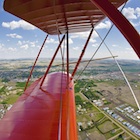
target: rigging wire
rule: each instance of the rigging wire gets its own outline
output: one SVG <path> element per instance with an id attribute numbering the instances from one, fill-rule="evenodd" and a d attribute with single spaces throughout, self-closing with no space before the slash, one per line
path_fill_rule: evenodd
<path id="1" fill-rule="evenodd" d="M 63 78 L 65 69 L 64 65 L 64 61 L 65 47 L 65 38 L 64 41 L 64 47 L 61 46 L 60 48 L 62 65 L 61 69 L 62 73 L 61 77 L 61 81 L 60 96 L 60 107 L 59 118 L 59 122 L 58 129 L 59 127 L 58 132 L 58 140 L 61 140 L 61 132 L 62 118 L 62 87 L 63 85 L 62 84 L 63 80 L 62 82 Z M 55 2 L 57 1 L 54 0 L 53 3 L 53 7 L 55 8 L 53 8 L 56 19 L 56 27 L 59 41 L 60 44 L 60 37 L 59 33 L 60 33 L 58 26 L 57 15 L 56 16 Z"/>
<path id="2" fill-rule="evenodd" d="M 66 35 L 67 33 L 66 37 L 66 41 L 67 39 L 66 44 L 66 54 L 67 58 L 66 56 L 67 62 L 67 87 L 66 85 L 67 92 L 68 104 L 67 117 L 67 140 L 69 140 L 69 126 L 70 126 L 69 122 L 70 124 L 69 119 L 70 109 L 69 105 L 70 107 L 69 93 L 69 76 L 70 78 L 69 73 L 69 34 L 68 29 Z"/>
<path id="3" fill-rule="evenodd" d="M 61 72 L 62 70 L 61 78 L 61 82 L 60 95 L 60 105 L 59 118 L 58 132 L 58 140 L 61 140 L 61 134 L 62 120 L 62 99 L 63 101 L 62 93 L 63 95 L 62 90 L 63 84 L 64 70 L 65 70 L 64 65 L 64 49 L 63 52 L 61 56 L 62 56 L 62 63 Z M 65 42 L 65 39 L 64 40 Z M 65 43 L 64 42 L 64 44 L 65 44 Z"/>
<path id="4" fill-rule="evenodd" d="M 138 101 L 132 88 L 126 76 L 118 62 L 113 55 L 111 51 L 107 45 L 106 46 L 105 40 L 108 35 L 113 27 L 114 25 L 113 23 L 111 27 L 104 38 L 103 40 L 97 31 L 96 31 L 99 36 L 100 37 L 102 41 L 97 49 L 91 58 L 88 62 L 84 69 L 82 71 L 79 75 L 77 79 L 75 80 L 78 80 L 82 74 L 89 64 L 99 49 L 103 43 L 104 43 L 106 47 L 110 53 L 112 57 L 116 63 L 124 78 L 132 94 L 138 108 L 140 111 L 140 106 Z M 122 11 L 126 5 L 127 2 L 127 0 L 120 11 L 122 12 Z"/>
<path id="5" fill-rule="evenodd" d="M 56 10 L 55 5 L 56 7 L 55 2 L 57 1 L 54 0 L 53 3 L 53 8 L 56 19 L 56 28 L 59 42 L 60 44 L 60 33 L 57 19 Z M 62 63 L 64 63 L 64 58 L 62 50 L 62 47 L 60 47 L 61 56 L 62 60 Z"/>
<path id="6" fill-rule="evenodd" d="M 98 32 L 95 30 L 98 35 L 99 36 L 101 40 L 103 40 L 104 43 L 104 44 L 111 55 L 117 65 L 123 76 L 125 81 L 126 81 L 127 84 L 132 94 L 138 108 L 140 111 L 140 105 L 138 101 L 132 88 L 123 70 L 119 64 L 118 62 L 113 55 L 113 54 L 109 48 L 106 44 L 104 40 L 102 39 Z M 122 12 L 122 11 L 126 5 L 127 4 L 127 0 L 120 11 Z M 115 24 L 112 24 L 112 28 L 114 25 Z"/>
<path id="7" fill-rule="evenodd" d="M 111 30 L 113 26 L 111 26 L 111 27 L 106 35 L 103 40 L 98 47 L 92 56 L 89 60 L 84 68 L 78 76 L 76 80 L 78 80 L 81 76 L 85 70 L 88 66 L 89 64 L 92 60 L 98 51 L 101 47 L 101 46 L 103 43 L 103 42 L 106 38 Z"/>
<path id="8" fill-rule="evenodd" d="M 60 44 L 60 33 L 57 19 L 56 10 L 55 5 L 56 7 L 56 0 L 54 0 L 53 3 L 53 9 L 56 19 L 56 28 L 59 41 Z M 61 57 L 62 59 L 62 63 L 64 63 L 64 54 L 62 53 L 64 53 L 62 49 L 62 47 L 60 47 Z"/>
<path id="9" fill-rule="evenodd" d="M 92 59 L 91 61 L 95 61 L 100 60 L 112 58 L 112 57 L 113 56 L 111 56 L 102 58 Z M 80 63 L 84 63 L 89 61 L 90 60 L 82 60 L 84 61 L 80 61 Z M 72 62 L 68 63 L 70 64 L 76 64 L 78 62 L 76 61 Z M 58 65 L 54 65 L 51 67 L 61 66 L 62 64 L 56 64 Z M 119 57 L 116 55 L 114 56 L 113 57 Z M 65 63 L 63 64 L 65 65 L 67 64 Z"/>
<path id="10" fill-rule="evenodd" d="M 124 79 L 126 82 L 133 96 L 137 106 L 140 111 L 140 106 L 138 101 L 132 88 L 123 70 L 118 62 L 113 55 L 113 54 L 105 42 L 104 43 L 104 44 L 108 50 L 112 57 L 116 63 L 124 78 Z M 96 32 L 99 36 L 101 40 L 102 40 L 102 39 L 98 32 L 96 30 Z"/>
<path id="11" fill-rule="evenodd" d="M 112 29 L 114 25 L 113 23 L 110 28 L 106 34 L 102 41 L 92 56 L 84 68 L 79 75 L 76 80 L 78 80 L 81 76 L 87 67 L 94 57 L 98 51 L 101 47 L 103 43 L 109 34 Z M 122 11 L 126 5 L 127 1 L 128 0 L 126 0 L 125 4 L 123 6 L 120 11 L 122 12 Z"/>

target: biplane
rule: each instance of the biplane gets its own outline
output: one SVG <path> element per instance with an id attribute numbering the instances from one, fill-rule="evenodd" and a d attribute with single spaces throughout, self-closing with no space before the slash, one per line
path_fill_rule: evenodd
<path id="1" fill-rule="evenodd" d="M 74 85 L 73 78 L 75 74 L 83 56 L 87 46 L 95 27 L 106 17 L 107 17 L 111 20 L 124 36 L 130 44 L 138 56 L 140 58 L 140 37 L 138 33 L 134 28 L 118 9 L 122 5 L 127 2 L 124 0 L 38 0 L 4 0 L 4 9 L 8 12 L 26 21 L 40 29 L 46 33 L 47 35 L 44 41 L 37 57 L 34 64 L 27 82 L 24 93 L 22 95 L 0 122 L 0 140 L 78 140 L 77 134 L 76 115 L 75 110 Z M 48 66 L 46 71 L 43 76 L 34 82 L 28 87 L 27 86 L 38 58 L 47 39 L 48 35 L 57 35 L 59 34 L 63 35 L 59 42 L 59 44 Z M 69 70 L 69 33 L 83 32 L 86 31 L 91 31 L 84 46 L 81 54 L 71 74 Z M 61 46 L 64 40 L 66 40 L 66 65 L 64 71 L 59 72 L 48 73 L 59 50 L 61 50 Z"/>

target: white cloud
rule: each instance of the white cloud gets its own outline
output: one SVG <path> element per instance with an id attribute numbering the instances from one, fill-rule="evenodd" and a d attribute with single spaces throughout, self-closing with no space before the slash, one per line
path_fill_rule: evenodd
<path id="1" fill-rule="evenodd" d="M 13 38 L 23 39 L 21 38 L 23 37 L 15 33 L 11 34 L 7 34 L 6 36 Z"/>
<path id="2" fill-rule="evenodd" d="M 72 38 L 74 39 L 75 38 L 87 39 L 90 33 L 89 31 L 85 32 L 82 32 L 74 33 L 69 37 Z M 94 31 L 91 38 L 94 37 L 92 38 L 97 38 L 98 36 L 98 34 Z"/>
<path id="3" fill-rule="evenodd" d="M 99 44 L 97 43 L 91 45 L 94 47 L 99 47 Z"/>
<path id="4" fill-rule="evenodd" d="M 136 11 L 137 16 L 140 17 L 140 7 L 137 7 L 135 11 Z"/>
<path id="5" fill-rule="evenodd" d="M 9 47 L 11 48 L 8 48 L 9 51 L 13 51 L 14 52 L 18 50 L 15 48 Z"/>
<path id="6" fill-rule="evenodd" d="M 91 37 L 90 42 L 95 43 L 96 41 L 96 40 L 92 38 Z"/>
<path id="7" fill-rule="evenodd" d="M 17 44 L 19 45 L 22 45 L 22 42 L 20 41 L 19 40 Z"/>
<path id="8" fill-rule="evenodd" d="M 4 46 L 4 44 L 0 43 L 0 48 L 1 50 Z"/>
<path id="9" fill-rule="evenodd" d="M 17 45 L 21 47 L 19 48 L 23 48 L 27 50 L 30 46 L 31 47 L 33 48 L 39 46 L 37 45 L 38 41 L 31 41 L 27 40 L 29 41 L 19 41 L 18 40 Z M 27 46 L 28 46 L 28 47 L 27 48 Z"/>
<path id="10" fill-rule="evenodd" d="M 27 44 L 20 46 L 20 48 L 27 50 L 29 48 L 28 44 Z"/>
<path id="11" fill-rule="evenodd" d="M 73 47 L 73 50 L 79 50 L 81 48 L 77 47 Z"/>
<path id="12" fill-rule="evenodd" d="M 61 48 L 64 49 L 65 48 L 66 49 L 67 48 L 66 44 L 66 40 L 65 39 L 61 45 Z M 69 40 L 69 44 L 73 44 L 73 41 L 70 37 Z"/>
<path id="13" fill-rule="evenodd" d="M 139 26 L 140 24 L 140 23 L 135 23 L 131 21 L 129 22 L 135 27 Z"/>
<path id="14" fill-rule="evenodd" d="M 50 38 L 48 38 L 46 42 L 47 43 L 54 43 L 56 41 L 54 39 Z"/>
<path id="15" fill-rule="evenodd" d="M 137 19 L 137 16 L 135 14 L 135 9 L 130 7 L 126 8 L 124 8 L 122 12 L 124 16 L 128 19 Z"/>
<path id="16" fill-rule="evenodd" d="M 69 44 L 73 44 L 73 41 L 70 37 L 69 40 Z"/>
<path id="17" fill-rule="evenodd" d="M 117 45 L 115 44 L 112 45 L 113 47 L 117 47 Z"/>
<path id="18" fill-rule="evenodd" d="M 132 53 L 133 49 L 131 48 L 126 48 L 127 51 L 131 51 Z"/>
<path id="19" fill-rule="evenodd" d="M 33 47 L 37 46 L 36 45 L 36 42 L 30 42 L 30 46 Z"/>
<path id="20" fill-rule="evenodd" d="M 78 32 L 80 33 L 75 33 L 73 37 L 72 35 L 71 38 L 87 38 L 89 33 L 90 32 Z"/>
<path id="21" fill-rule="evenodd" d="M 23 20 L 20 20 L 18 21 L 4 22 L 2 22 L 2 26 L 6 28 L 10 28 L 12 30 L 16 29 L 21 28 L 25 30 L 32 30 L 36 29 L 36 27 L 27 22 Z"/>
<path id="22" fill-rule="evenodd" d="M 59 42 L 52 38 L 48 38 L 46 42 L 47 43 L 58 44 Z"/>
<path id="23" fill-rule="evenodd" d="M 98 24 L 95 28 L 96 29 L 109 29 L 111 26 L 111 22 L 109 21 L 104 21 L 106 22 L 102 22 Z"/>

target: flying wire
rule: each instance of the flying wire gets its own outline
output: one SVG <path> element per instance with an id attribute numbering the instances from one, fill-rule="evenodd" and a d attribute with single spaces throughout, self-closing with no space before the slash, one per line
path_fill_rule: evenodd
<path id="1" fill-rule="evenodd" d="M 77 81 L 79 79 L 85 70 L 88 66 L 89 64 L 92 60 L 98 51 L 101 47 L 107 37 L 112 29 L 114 25 L 113 23 L 110 28 L 103 39 L 102 40 L 100 44 L 92 56 L 89 60 L 84 68 L 81 72 L 76 79 Z M 123 6 L 120 11 L 122 12 L 122 11 L 126 5 L 127 1 L 128 0 L 126 0 L 125 4 Z"/>
<path id="2" fill-rule="evenodd" d="M 124 79 L 126 82 L 133 96 L 137 106 L 140 111 L 140 106 L 138 101 L 132 88 L 123 70 L 117 60 L 116 58 L 115 60 L 115 56 L 114 58 L 113 54 L 105 42 L 104 43 L 104 44 L 108 50 L 112 57 L 116 63 L 124 78 Z M 101 40 L 102 40 L 102 39 L 98 32 L 96 30 L 96 32 L 99 36 Z"/>

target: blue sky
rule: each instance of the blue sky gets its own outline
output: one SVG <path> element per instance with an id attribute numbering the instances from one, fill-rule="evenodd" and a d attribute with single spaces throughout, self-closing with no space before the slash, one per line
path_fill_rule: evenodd
<path id="1" fill-rule="evenodd" d="M 1 0 L 0 3 L 0 59 L 6 59 L 27 58 L 35 58 L 43 41 L 46 35 L 43 31 L 42 31 L 22 20 L 8 13 L 3 10 L 3 0 Z M 109 35 L 105 41 L 105 42 L 111 50 L 113 54 L 118 56 L 118 59 L 132 59 L 139 60 L 135 53 L 129 44 L 121 34 L 114 26 Z M 123 13 L 126 17 L 129 20 L 139 33 L 140 33 L 140 0 L 129 0 L 126 6 L 123 11 Z M 69 38 L 70 46 L 70 57 L 79 57 L 89 32 L 82 32 L 78 33 L 70 34 Z M 49 37 L 41 54 L 41 57 L 52 57 L 53 54 L 58 44 L 58 36 L 49 36 Z M 93 54 L 97 48 L 101 41 L 96 33 L 94 32 L 88 46 L 88 48 L 85 53 L 84 57 L 86 58 L 90 58 Z M 111 25 L 112 24 L 108 18 L 106 18 L 106 19 L 96 26 L 96 30 L 99 32 L 102 37 L 103 38 L 109 29 Z M 95 56 L 97 58 L 105 57 L 110 55 L 105 46 L 103 44 Z M 60 57 L 60 53 L 59 52 L 58 57 Z M 64 44 L 63 47 L 65 47 Z"/>

